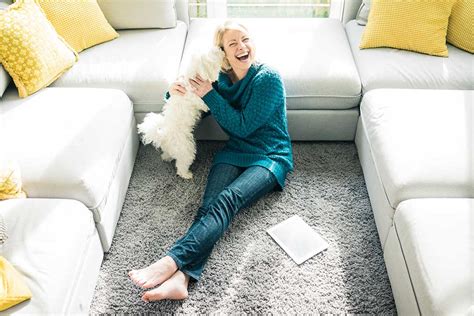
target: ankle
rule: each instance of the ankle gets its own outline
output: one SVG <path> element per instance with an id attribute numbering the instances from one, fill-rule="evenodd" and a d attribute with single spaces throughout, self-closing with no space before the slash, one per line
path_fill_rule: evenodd
<path id="1" fill-rule="evenodd" d="M 178 270 L 178 267 L 176 263 L 173 258 L 169 256 L 165 256 L 163 259 L 170 268 L 174 270 L 174 272 Z"/>

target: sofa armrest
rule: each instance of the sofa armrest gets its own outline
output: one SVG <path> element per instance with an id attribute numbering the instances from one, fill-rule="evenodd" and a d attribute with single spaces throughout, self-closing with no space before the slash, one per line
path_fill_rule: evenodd
<path id="1" fill-rule="evenodd" d="M 185 22 L 188 27 L 189 27 L 189 21 L 190 23 L 189 14 L 189 8 L 188 10 L 189 1 L 187 0 L 176 0 L 175 5 L 176 10 L 177 14 L 177 19 L 182 21 Z"/>

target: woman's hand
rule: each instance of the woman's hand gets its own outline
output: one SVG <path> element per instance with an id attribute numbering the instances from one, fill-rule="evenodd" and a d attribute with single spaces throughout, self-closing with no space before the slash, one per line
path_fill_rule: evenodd
<path id="1" fill-rule="evenodd" d="M 193 79 L 188 80 L 193 88 L 193 92 L 198 96 L 201 98 L 213 89 L 211 82 L 208 80 L 204 80 L 198 75 Z"/>
<path id="2" fill-rule="evenodd" d="M 171 95 L 178 95 L 183 96 L 185 95 L 187 90 L 186 89 L 183 83 L 179 81 L 175 81 L 177 82 L 172 83 L 169 89 L 170 96 Z"/>

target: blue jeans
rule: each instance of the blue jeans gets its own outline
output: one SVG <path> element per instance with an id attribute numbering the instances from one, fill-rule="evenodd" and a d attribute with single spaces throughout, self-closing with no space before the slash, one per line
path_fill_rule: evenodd
<path id="1" fill-rule="evenodd" d="M 237 213 L 274 189 L 277 185 L 277 181 L 274 175 L 264 167 L 254 166 L 243 168 L 227 164 L 217 164 L 211 168 L 201 206 L 198 210 L 193 223 L 185 235 L 176 242 L 167 253 L 175 262 L 180 270 L 194 279 L 198 280 L 210 255 L 215 244 L 224 233 Z"/>

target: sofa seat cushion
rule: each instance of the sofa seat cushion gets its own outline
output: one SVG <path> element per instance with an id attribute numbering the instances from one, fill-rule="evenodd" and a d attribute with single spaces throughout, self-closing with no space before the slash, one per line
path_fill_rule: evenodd
<path id="1" fill-rule="evenodd" d="M 389 48 L 361 49 L 359 47 L 365 26 L 358 25 L 355 19 L 347 23 L 345 27 L 352 51 L 360 76 L 363 93 L 374 89 L 382 88 L 438 89 L 474 90 L 474 71 L 472 54 L 448 44 L 449 57 L 445 58 Z"/>
<path id="2" fill-rule="evenodd" d="M 446 197 L 474 198 L 473 126 L 474 122 L 474 91 L 460 90 L 427 90 L 375 89 L 364 95 L 361 105 L 361 119 L 368 141 L 373 161 L 386 197 L 394 210 L 401 201 L 413 198 Z"/>
<path id="3" fill-rule="evenodd" d="M 67 314 L 81 312 L 87 313 L 89 306 L 84 306 L 82 312 L 74 303 L 81 299 L 76 295 L 81 295 L 83 284 L 95 284 L 102 257 L 101 246 L 91 213 L 82 203 L 73 200 L 47 199 L 17 199 L 0 202 L 0 214 L 4 217 L 9 237 L 3 247 L 2 251 L 3 255 L 23 277 L 32 294 L 32 298 L 5 311 L 8 315 L 17 313 L 29 315 L 36 314 Z M 91 261 L 98 265 L 92 270 L 84 271 Z M 84 277 L 91 278 L 90 282 L 84 282 Z"/>
<path id="4" fill-rule="evenodd" d="M 292 110 L 308 110 L 319 109 L 323 110 L 346 109 L 355 107 L 359 104 L 361 90 L 359 77 L 352 56 L 343 26 L 339 21 L 332 19 L 238 19 L 247 28 L 256 45 L 257 59 L 262 62 L 270 65 L 279 71 L 284 81 L 287 97 L 287 109 Z M 180 69 L 180 73 L 184 73 L 193 53 L 203 51 L 212 45 L 215 28 L 224 21 L 220 19 L 192 19 Z"/>
<path id="5" fill-rule="evenodd" d="M 402 202 L 395 213 L 394 223 L 407 268 L 421 315 L 466 315 L 474 310 L 474 269 L 474 250 L 473 246 L 474 236 L 474 199 L 415 199 Z"/>
<path id="6" fill-rule="evenodd" d="M 98 45 L 80 53 L 78 63 L 51 86 L 58 87 L 90 87 L 119 89 L 125 92 L 133 102 L 136 112 L 160 111 L 164 103 L 163 98 L 171 83 L 176 79 L 186 36 L 187 28 L 185 22 L 178 21 L 177 27 L 170 29 L 147 29 L 119 31 L 120 37 L 110 42 Z"/>
<path id="7" fill-rule="evenodd" d="M 67 198 L 79 200 L 93 211 L 97 223 L 101 220 L 101 212 L 105 206 L 110 187 L 118 168 L 119 161 L 125 146 L 131 126 L 134 122 L 132 105 L 128 97 L 121 90 L 84 88 L 47 88 L 26 99 L 19 99 L 14 90 L 10 88 L 2 99 L 0 110 L 0 148 L 19 163 L 23 182 L 23 188 L 28 197 L 49 198 Z"/>

